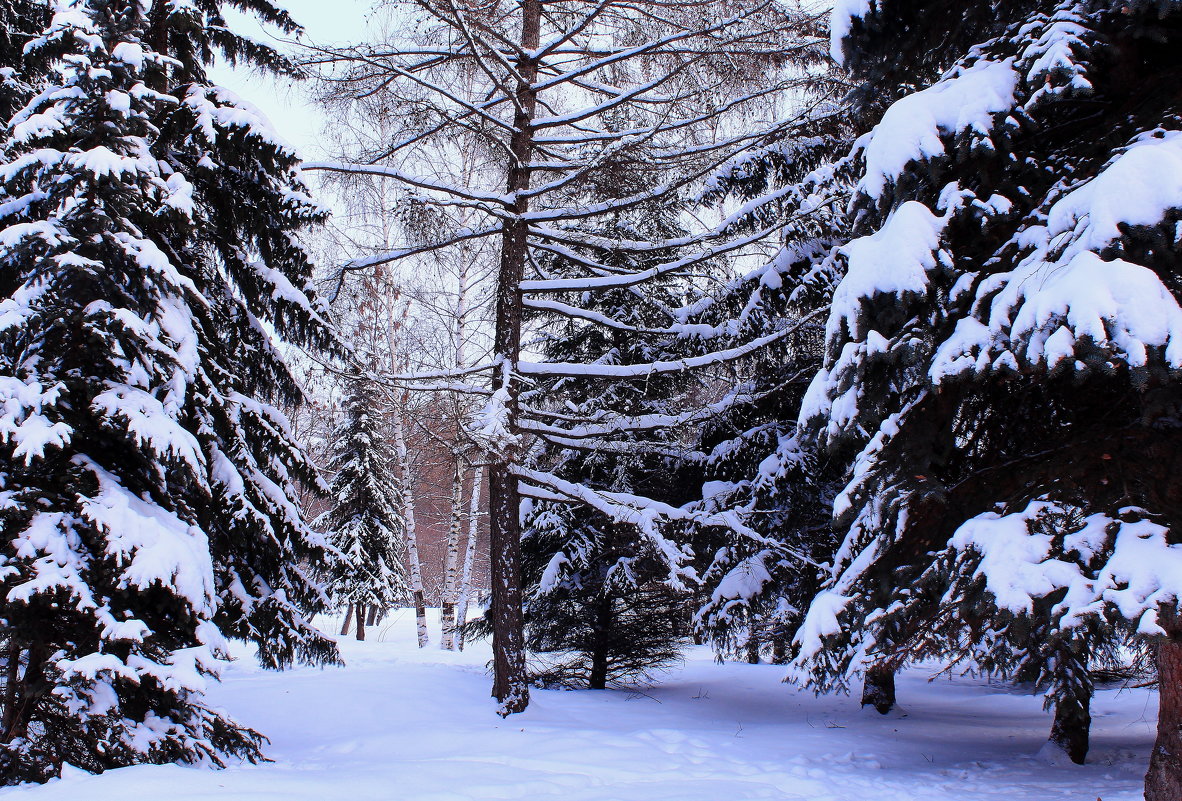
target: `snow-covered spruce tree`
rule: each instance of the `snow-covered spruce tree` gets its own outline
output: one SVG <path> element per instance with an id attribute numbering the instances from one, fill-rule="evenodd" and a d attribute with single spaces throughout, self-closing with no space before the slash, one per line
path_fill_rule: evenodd
<path id="1" fill-rule="evenodd" d="M 853 210 L 858 237 L 840 250 L 848 272 L 834 294 L 823 367 L 807 397 L 802 418 L 822 448 L 854 463 L 853 476 L 834 506 L 845 537 L 824 591 L 815 598 L 797 638 L 799 671 L 820 687 L 840 685 L 876 658 L 899 664 L 928 655 L 963 660 L 1004 673 L 1039 677 L 1056 709 L 1055 742 L 1079 762 L 1086 751 L 1087 672 L 1129 631 L 1156 644 L 1163 690 L 1158 735 L 1145 790 L 1150 801 L 1182 796 L 1182 624 L 1178 615 L 1179 581 L 1179 375 L 1182 363 L 1182 314 L 1178 270 L 1182 128 L 1178 96 L 1169 86 L 1182 36 L 1182 3 L 1068 1 L 972 4 L 953 36 L 940 24 L 951 4 L 861 1 L 839 4 L 834 28 L 836 45 L 858 77 L 873 81 L 887 63 L 925 65 L 880 91 L 900 96 L 859 144 L 862 173 Z M 903 36 L 895 22 L 905 8 L 913 22 Z"/>
<path id="2" fill-rule="evenodd" d="M 590 506 L 551 498 L 544 491 L 526 514 L 522 540 L 526 646 L 535 654 L 534 678 L 545 684 L 566 684 L 597 689 L 636 681 L 676 660 L 688 629 L 687 586 L 669 583 L 668 559 L 636 527 Z M 593 492 L 651 499 L 678 507 L 694 499 L 693 490 L 701 484 L 699 463 L 686 457 L 683 432 L 662 424 L 663 418 L 677 417 L 694 385 L 682 372 L 587 380 L 567 376 L 541 381 L 522 395 L 524 402 L 557 420 L 574 417 L 603 421 L 607 430 L 551 431 L 534 449 L 528 466 Z M 644 286 L 608 290 L 589 297 L 558 297 L 617 323 L 614 327 L 538 311 L 539 348 L 550 362 L 624 367 L 677 357 L 677 334 L 669 330 L 670 310 L 682 306 L 676 283 L 667 280 Z M 678 226 L 679 204 L 651 205 L 617 214 L 612 227 L 593 231 L 605 240 L 665 241 L 685 234 Z M 606 198 L 641 190 L 646 173 L 639 169 L 616 175 L 610 183 L 592 188 Z M 641 271 L 647 266 L 627 251 L 601 254 L 602 263 Z M 553 276 L 569 275 L 577 269 L 561 257 L 545 258 L 542 270 Z M 611 433 L 611 420 L 646 421 L 650 422 Z M 657 251 L 643 257 L 651 267 L 662 264 L 670 255 Z"/>
<path id="3" fill-rule="evenodd" d="M 702 512 L 728 512 L 742 521 L 743 532 L 736 527 L 699 527 L 693 540 L 706 601 L 696 613 L 697 629 L 723 654 L 758 661 L 770 649 L 773 661 L 786 662 L 788 641 L 817 585 L 821 564 L 830 560 L 834 543 L 828 519 L 838 474 L 798 435 L 796 420 L 805 389 L 819 366 L 823 309 L 839 276 L 832 250 L 848 236 L 844 213 L 850 190 L 850 127 L 833 82 L 821 81 L 815 91 L 833 98 L 834 113 L 821 118 L 815 129 L 747 153 L 721 170 L 698 200 L 702 204 L 754 209 L 735 216 L 731 226 L 740 231 L 754 230 L 776 216 L 787 223 L 780 236 L 785 245 L 770 261 L 710 293 L 694 306 L 690 320 L 704 327 L 726 330 L 736 345 L 771 336 L 773 341 L 731 366 L 731 374 L 715 377 L 731 385 L 736 400 L 700 426 L 695 447 L 702 458 L 704 483 Z"/>
<path id="4" fill-rule="evenodd" d="M 665 581 L 667 571 L 663 560 L 649 550 L 632 526 L 622 525 L 586 509 L 565 504 L 541 502 L 536 507 L 528 504 L 523 544 L 523 576 L 526 591 L 525 642 L 531 653 L 531 678 L 543 686 L 568 686 L 601 689 L 644 682 L 655 672 L 677 663 L 689 629 L 688 593 L 672 589 Z"/>
<path id="5" fill-rule="evenodd" d="M 408 581 L 404 564 L 404 538 L 395 455 L 387 442 L 382 412 L 384 398 L 380 387 L 365 378 L 349 380 L 341 422 L 333 436 L 332 455 L 328 468 L 334 475 L 331 488 L 333 507 L 319 522 L 319 527 L 329 532 L 329 542 L 346 557 L 332 565 L 327 588 L 336 603 L 352 606 L 357 616 L 356 639 L 364 639 L 366 611 L 371 608 L 387 609 L 409 600 Z"/>
<path id="6" fill-rule="evenodd" d="M 6 130 L 0 181 L 5 201 L 0 207 L 0 393 L 2 397 L 0 591 L 4 670 L 0 755 L 3 782 L 48 778 L 66 762 L 94 771 L 141 762 L 189 761 L 218 764 L 225 755 L 257 758 L 260 737 L 202 704 L 201 692 L 224 658 L 227 636 L 253 640 L 265 665 L 336 658 L 333 643 L 311 628 L 305 615 L 323 601 L 321 590 L 307 575 L 309 563 L 323 560 L 323 542 L 306 527 L 290 498 L 297 480 L 316 486 L 317 475 L 293 441 L 273 400 L 298 401 L 299 392 L 264 325 L 290 341 L 323 348 L 331 337 L 309 288 L 310 265 L 293 234 L 322 215 L 304 196 L 295 158 L 252 111 L 205 79 L 205 65 L 216 51 L 271 66 L 277 58 L 229 32 L 215 2 L 81 1 L 63 4 L 28 53 L 48 66 L 38 92 Z M 290 25 L 268 2 L 248 4 L 263 19 Z"/>

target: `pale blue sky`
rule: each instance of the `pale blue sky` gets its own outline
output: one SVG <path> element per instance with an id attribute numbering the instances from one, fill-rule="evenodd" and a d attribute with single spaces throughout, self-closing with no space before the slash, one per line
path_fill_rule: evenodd
<path id="1" fill-rule="evenodd" d="M 234 91 L 264 111 L 280 135 L 296 146 L 304 157 L 310 159 L 320 156 L 316 143 L 325 119 L 315 106 L 307 102 L 304 88 L 223 67 L 215 69 L 214 76 L 219 83 Z M 278 0 L 306 30 L 306 38 L 313 42 L 331 44 L 355 41 L 364 35 L 367 14 L 374 0 Z M 236 14 L 240 32 L 275 45 L 275 31 L 266 31 L 246 17 Z"/>

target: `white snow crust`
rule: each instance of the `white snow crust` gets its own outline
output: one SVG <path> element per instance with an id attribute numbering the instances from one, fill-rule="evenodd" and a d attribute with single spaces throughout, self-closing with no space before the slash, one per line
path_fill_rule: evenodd
<path id="1" fill-rule="evenodd" d="M 708 648 L 691 648 L 685 664 L 642 691 L 534 691 L 529 711 L 504 721 L 495 715 L 484 667 L 490 653 L 486 643 L 470 644 L 462 654 L 415 648 L 413 610 L 401 610 L 371 631 L 367 643 L 341 640 L 346 668 L 302 668 L 283 673 L 261 672 L 243 649 L 210 695 L 212 702 L 271 737 L 270 763 L 217 771 L 175 766 L 126 767 L 96 777 L 68 767 L 62 780 L 4 790 L 10 801 L 125 801 L 129 798 L 180 801 L 370 801 L 755 801 L 1076 801 L 1102 796 L 1105 801 L 1137 801 L 1153 735 L 1155 700 L 1149 690 L 1100 689 L 1093 703 L 1092 745 L 1087 765 L 1051 764 L 1039 755 L 1051 723 L 1038 698 L 1011 687 L 965 678 L 935 680 L 922 668 L 904 672 L 897 683 L 902 710 L 885 717 L 859 707 L 856 697 L 817 697 L 781 683 L 783 669 L 773 665 L 716 664 Z M 322 620 L 325 630 L 339 629 L 338 619 Z"/>
<path id="2" fill-rule="evenodd" d="M 999 62 L 981 60 L 955 77 L 946 78 L 926 89 L 900 99 L 889 108 L 864 143 L 866 171 L 857 189 L 870 197 L 879 198 L 890 183 L 896 180 L 910 162 L 935 159 L 946 153 L 944 138 L 971 130 L 986 141 L 994 128 L 996 115 L 1013 109 L 1020 76 L 1010 59 Z"/>

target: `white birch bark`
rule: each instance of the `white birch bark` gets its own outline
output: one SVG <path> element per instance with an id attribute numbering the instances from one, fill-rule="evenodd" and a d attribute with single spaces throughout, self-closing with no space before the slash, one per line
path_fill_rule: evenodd
<path id="1" fill-rule="evenodd" d="M 463 479 L 463 461 L 457 441 L 451 499 L 451 517 L 447 545 L 445 567 L 444 594 L 441 613 L 441 649 L 456 650 L 457 606 L 460 602 L 459 551 L 464 518 Z M 457 284 L 451 334 L 456 369 L 466 369 L 466 348 L 469 307 L 469 290 L 472 255 L 470 249 L 466 246 L 461 249 L 461 257 L 458 264 Z M 465 178 L 470 179 L 471 165 L 469 161 L 465 166 Z M 452 399 L 457 402 L 456 417 L 458 422 L 462 416 L 458 399 Z"/>
<path id="2" fill-rule="evenodd" d="M 424 593 L 415 519 L 415 507 L 413 487 L 401 408 L 395 407 L 393 423 L 396 453 L 403 485 L 402 490 L 403 513 L 412 592 L 416 617 L 418 646 L 423 649 L 429 642 Z"/>
<path id="3" fill-rule="evenodd" d="M 445 650 L 455 650 L 456 602 L 458 583 L 460 538 L 463 525 L 463 461 L 460 455 L 456 453 L 451 496 L 451 517 L 448 534 L 445 562 L 443 597 L 441 612 L 441 622 L 442 630 L 440 647 Z"/>
<path id="4" fill-rule="evenodd" d="M 464 644 L 463 626 L 467 621 L 468 607 L 472 590 L 472 574 L 477 545 L 479 513 L 479 509 L 483 479 L 483 466 L 477 466 L 473 479 L 468 521 L 468 534 L 458 596 L 457 619 L 460 627 L 457 642 L 458 649 L 462 651 Z"/>

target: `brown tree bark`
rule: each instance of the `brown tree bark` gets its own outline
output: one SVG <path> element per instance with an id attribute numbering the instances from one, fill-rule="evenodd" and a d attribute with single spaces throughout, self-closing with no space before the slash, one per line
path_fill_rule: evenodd
<path id="1" fill-rule="evenodd" d="M 365 625 L 366 619 L 366 605 L 359 603 L 356 606 L 356 639 L 359 641 L 365 641 L 366 629 Z"/>
<path id="2" fill-rule="evenodd" d="M 1168 635 L 1158 642 L 1156 656 L 1159 684 L 1159 703 L 1157 735 L 1145 780 L 1145 801 L 1177 801 L 1182 798 L 1182 623 L 1176 613 L 1163 614 L 1160 620 Z"/>
<path id="3" fill-rule="evenodd" d="M 346 614 L 343 624 L 340 631 L 341 636 L 347 635 L 351 624 L 354 611 L 354 605 L 350 603 L 347 607 Z"/>
<path id="4" fill-rule="evenodd" d="M 866 670 L 861 705 L 864 707 L 868 705 L 872 706 L 881 714 L 886 715 L 896 704 L 895 681 L 895 670 L 887 664 L 881 662 L 873 665 Z"/>
<path id="5" fill-rule="evenodd" d="M 529 694 L 525 665 L 522 601 L 518 479 L 511 470 L 521 447 L 517 444 L 505 448 L 490 465 L 490 528 L 491 618 L 493 634 L 494 695 L 501 704 L 500 713 L 505 716 L 524 710 L 528 706 Z M 519 385 L 515 377 L 520 356 L 522 315 L 521 285 L 528 255 L 527 223 L 519 216 L 507 219 L 503 224 L 500 267 L 498 275 L 494 353 L 501 363 L 491 387 L 505 396 L 505 424 L 511 437 L 517 435 Z M 523 0 L 520 48 L 525 52 L 517 61 L 518 80 L 507 182 L 508 193 L 516 196 L 510 211 L 516 215 L 524 215 L 529 209 L 528 199 L 520 194 L 529 189 L 536 98 L 532 85 L 538 76 L 537 58 L 528 55 L 539 48 L 542 0 Z"/>

